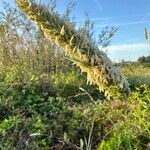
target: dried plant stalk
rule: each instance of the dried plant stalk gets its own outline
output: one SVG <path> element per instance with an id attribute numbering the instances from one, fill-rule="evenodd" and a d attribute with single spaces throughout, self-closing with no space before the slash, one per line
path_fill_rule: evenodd
<path id="1" fill-rule="evenodd" d="M 44 34 L 48 39 L 53 41 L 54 42 L 59 46 L 63 47 L 65 51 L 65 54 L 70 57 L 73 62 L 78 66 L 79 66 L 82 72 L 86 72 L 87 74 L 87 81 L 92 84 L 96 84 L 101 92 L 104 92 L 105 95 L 109 100 L 110 98 L 123 97 L 131 92 L 130 91 L 128 83 L 121 72 L 111 61 L 104 52 L 99 50 L 98 46 L 87 36 L 86 32 L 83 32 L 86 30 L 76 30 L 75 27 L 75 23 L 71 22 L 57 13 L 48 9 L 45 5 L 37 4 L 32 0 L 16 0 L 16 3 L 20 8 L 31 20 L 36 22 L 38 26 L 42 29 Z"/>

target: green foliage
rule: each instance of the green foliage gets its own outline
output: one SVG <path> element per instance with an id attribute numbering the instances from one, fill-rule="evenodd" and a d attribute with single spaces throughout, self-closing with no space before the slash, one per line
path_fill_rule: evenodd
<path id="1" fill-rule="evenodd" d="M 123 67 L 123 71 L 124 73 L 128 79 L 130 86 L 131 90 L 135 90 L 136 87 L 140 87 L 140 86 L 145 84 L 149 86 L 150 88 L 150 77 L 149 79 L 150 71 L 150 67 L 143 65 L 145 66 L 141 65 L 140 66 L 137 62 L 137 64 L 131 64 L 127 66 L 127 65 Z"/>
<path id="2" fill-rule="evenodd" d="M 74 99 L 68 97 L 74 94 L 76 95 L 78 91 L 74 92 L 71 86 L 77 89 L 83 84 L 85 80 L 73 72 L 62 73 L 54 75 L 48 80 L 48 76 L 45 74 L 39 74 L 36 72 L 28 72 L 26 66 L 16 66 L 3 70 L 0 75 L 0 92 L 0 110 L 2 110 L 2 114 L 0 116 L 0 124 L 1 148 L 10 149 L 13 147 L 23 149 L 47 149 L 55 147 L 62 147 L 68 149 L 79 149 L 76 147 L 81 147 L 81 149 L 95 149 L 98 147 L 98 143 L 100 142 L 99 149 L 112 149 L 117 150 L 124 149 L 145 149 L 150 141 L 149 136 L 150 132 L 149 125 L 150 124 L 149 119 L 150 89 L 146 86 L 142 86 L 134 91 L 128 99 L 128 101 L 97 101 L 93 102 L 87 95 L 82 96 L 82 98 Z M 41 79 L 44 80 L 49 81 L 49 85 L 43 91 L 41 84 Z M 80 102 L 84 99 L 84 103 Z M 93 127 L 91 127 L 91 123 L 93 123 Z"/>
<path id="3" fill-rule="evenodd" d="M 81 86 L 85 89 L 92 95 L 92 87 L 86 86 L 85 85 L 86 78 L 78 73 L 74 71 L 56 73 L 51 76 L 47 74 L 35 71 L 29 72 L 26 63 L 22 65 L 14 65 L 1 70 L 0 77 L 0 109 L 2 113 L 0 115 L 0 137 L 1 149 L 10 149 L 14 148 L 23 149 L 52 149 L 57 147 L 67 149 L 90 149 L 97 149 L 98 145 L 100 150 L 105 149 L 123 150 L 130 149 L 146 149 L 150 141 L 149 137 L 150 131 L 149 113 L 150 107 L 149 108 L 150 100 L 150 91 L 149 87 L 145 85 L 135 89 L 130 96 L 127 101 L 122 101 L 118 100 L 112 101 L 99 101 L 97 96 L 93 99 L 97 101 L 91 101 L 90 97 L 85 93 L 81 95 L 83 91 L 78 90 Z M 74 94 L 75 98 L 70 96 Z M 76 97 L 78 93 L 78 97 Z"/>
<path id="4" fill-rule="evenodd" d="M 150 55 L 146 57 L 146 56 L 139 57 L 137 61 L 141 64 L 148 63 L 150 63 Z"/>

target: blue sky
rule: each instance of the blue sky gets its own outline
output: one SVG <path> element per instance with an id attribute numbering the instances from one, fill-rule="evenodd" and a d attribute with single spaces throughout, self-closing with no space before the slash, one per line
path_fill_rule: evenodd
<path id="1" fill-rule="evenodd" d="M 89 15 L 90 19 L 95 23 L 95 31 L 96 33 L 100 32 L 101 28 L 107 25 L 113 25 L 119 28 L 112 40 L 111 45 L 108 49 L 107 53 L 109 57 L 115 61 L 119 61 L 123 59 L 128 60 L 135 60 L 140 56 L 145 55 L 145 56 L 150 54 L 149 46 L 148 46 L 147 42 L 144 37 L 144 27 L 146 27 L 150 30 L 150 0 L 72 0 L 76 5 L 75 6 L 72 13 L 72 16 L 74 16 L 76 21 L 79 23 L 85 18 L 85 13 L 86 11 Z M 61 0 L 57 0 L 57 10 L 61 13 L 63 13 L 67 5 L 71 0 Z M 4 1 L 14 3 L 14 0 L 6 0 Z M 45 0 L 46 3 L 50 2 L 50 0 Z"/>

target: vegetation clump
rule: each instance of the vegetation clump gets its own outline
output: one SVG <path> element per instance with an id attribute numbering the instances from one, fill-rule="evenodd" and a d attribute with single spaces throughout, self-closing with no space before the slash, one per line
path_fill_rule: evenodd
<path id="1" fill-rule="evenodd" d="M 49 39 L 53 41 L 59 46 L 63 47 L 67 56 L 69 56 L 74 63 L 78 66 L 80 67 L 81 71 L 86 72 L 87 74 L 87 82 L 88 80 L 91 84 L 95 84 L 98 85 L 100 91 L 104 93 L 107 98 L 110 99 L 110 97 L 117 97 L 120 92 L 120 97 L 130 93 L 130 91 L 128 83 L 119 69 L 114 65 L 103 51 L 100 51 L 98 47 L 89 36 L 90 36 L 84 27 L 83 29 L 75 30 L 75 26 L 73 22 L 70 22 L 69 18 L 62 17 L 57 13 L 56 13 L 52 10 L 49 11 L 44 5 L 38 5 L 33 1 L 16 0 L 17 5 L 21 8 L 21 9 L 31 20 L 36 21 L 37 25 L 41 28 L 45 36 Z"/>

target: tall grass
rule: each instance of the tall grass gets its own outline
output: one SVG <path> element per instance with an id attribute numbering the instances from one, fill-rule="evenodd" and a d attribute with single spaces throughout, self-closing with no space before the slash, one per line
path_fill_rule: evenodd
<path id="1" fill-rule="evenodd" d="M 87 80 L 91 84 L 96 84 L 99 88 L 100 92 L 103 92 L 108 99 L 115 98 L 119 97 L 121 98 L 130 93 L 130 91 L 128 83 L 124 77 L 122 73 L 111 61 L 104 52 L 99 50 L 98 46 L 96 45 L 94 41 L 91 37 L 89 32 L 85 29 L 87 28 L 82 28 L 78 30 L 75 29 L 75 23 L 71 22 L 69 18 L 65 18 L 64 16 L 61 17 L 58 13 L 48 9 L 45 5 L 38 4 L 33 1 L 16 0 L 16 3 L 20 8 L 29 18 L 37 23 L 37 24 L 41 29 L 46 37 L 54 42 L 59 46 L 61 46 L 65 51 L 66 55 L 70 57 L 73 62 L 78 66 L 80 67 L 81 71 L 86 72 L 87 74 Z M 112 36 L 115 29 L 114 27 L 111 33 L 110 31 L 110 35 Z"/>

